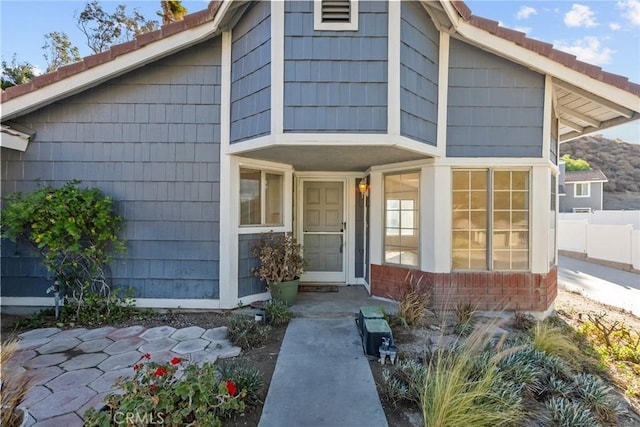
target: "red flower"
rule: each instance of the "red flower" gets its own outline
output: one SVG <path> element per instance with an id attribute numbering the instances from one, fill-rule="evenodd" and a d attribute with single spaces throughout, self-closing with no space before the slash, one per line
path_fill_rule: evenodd
<path id="1" fill-rule="evenodd" d="M 173 357 L 170 362 L 172 365 L 176 365 L 180 363 L 181 361 L 181 359 L 177 357 Z"/>
<path id="2" fill-rule="evenodd" d="M 135 372 L 136 371 L 141 367 L 141 365 L 135 364 L 134 364 L 133 368 Z"/>
<path id="3" fill-rule="evenodd" d="M 144 358 L 149 360 L 151 359 L 151 355 L 149 353 L 145 353 L 141 358 Z"/>
<path id="4" fill-rule="evenodd" d="M 152 385 L 150 385 L 150 390 L 152 391 L 156 391 L 158 388 L 158 386 L 154 384 Z"/>
<path id="5" fill-rule="evenodd" d="M 168 373 L 166 368 L 161 366 L 156 369 L 154 373 L 155 376 L 160 377 L 165 375 Z"/>
<path id="6" fill-rule="evenodd" d="M 235 384 L 232 381 L 228 380 L 227 379 L 226 384 L 227 389 L 231 396 L 235 396 L 237 392 L 237 388 Z"/>

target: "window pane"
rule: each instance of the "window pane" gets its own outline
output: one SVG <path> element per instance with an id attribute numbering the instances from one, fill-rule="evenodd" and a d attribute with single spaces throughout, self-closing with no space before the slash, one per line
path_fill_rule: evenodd
<path id="1" fill-rule="evenodd" d="M 282 212 L 283 192 L 283 177 L 282 175 L 267 173 L 265 176 L 266 182 L 265 205 L 265 223 L 269 225 L 279 225 L 283 224 Z"/>
<path id="2" fill-rule="evenodd" d="M 508 270 L 511 268 L 510 257 L 510 251 L 506 250 L 494 250 L 493 253 L 493 268 L 496 270 Z"/>
<path id="3" fill-rule="evenodd" d="M 467 250 L 453 250 L 452 255 L 452 269 L 465 269 L 469 268 L 469 254 Z"/>
<path id="4" fill-rule="evenodd" d="M 471 209 L 479 209 L 486 210 L 487 204 L 487 196 L 485 191 L 472 191 L 471 194 Z"/>
<path id="5" fill-rule="evenodd" d="M 488 170 L 475 170 L 473 171 L 453 171 L 454 189 L 452 196 L 453 200 L 453 207 L 452 218 L 454 231 L 452 231 L 452 269 L 486 269 L 487 225 L 487 207 L 488 199 L 487 195 Z M 470 180 L 470 186 L 460 184 L 461 188 L 455 187 L 456 183 L 462 181 L 462 177 Z"/>
<path id="6" fill-rule="evenodd" d="M 471 189 L 476 190 L 486 190 L 487 186 L 487 175 L 486 171 L 474 171 L 470 173 L 471 185 Z"/>
<path id="7" fill-rule="evenodd" d="M 260 198 L 261 178 L 261 172 L 259 171 L 246 169 L 240 169 L 240 225 L 257 225 L 261 223 L 261 202 Z"/>
<path id="8" fill-rule="evenodd" d="M 486 211 L 480 211 L 478 212 L 471 212 L 471 221 L 470 228 L 473 229 L 486 229 L 487 224 L 487 220 Z"/>
<path id="9" fill-rule="evenodd" d="M 454 171 L 452 181 L 453 179 L 453 190 L 469 190 L 469 172 L 465 171 Z"/>
<path id="10" fill-rule="evenodd" d="M 511 190 L 511 173 L 507 171 L 494 171 L 494 190 Z"/>
<path id="11" fill-rule="evenodd" d="M 512 269 L 517 270 L 525 270 L 529 269 L 528 254 L 528 250 L 518 250 L 512 252 Z"/>
<path id="12" fill-rule="evenodd" d="M 494 230 L 499 229 L 510 229 L 510 211 L 494 211 L 494 219 L 493 224 Z"/>
<path id="13" fill-rule="evenodd" d="M 470 254 L 469 261 L 469 268 L 474 269 L 487 269 L 486 256 L 486 250 L 473 250 L 468 253 Z"/>
<path id="14" fill-rule="evenodd" d="M 454 230 L 459 229 L 468 229 L 469 227 L 468 211 L 454 211 L 452 219 L 452 227 Z"/>
<path id="15" fill-rule="evenodd" d="M 528 210 L 528 192 L 521 191 L 517 191 L 512 193 L 512 209 Z"/>
<path id="16" fill-rule="evenodd" d="M 529 190 L 529 185 L 528 181 L 529 179 L 529 173 L 524 171 L 519 171 L 515 172 L 512 172 L 512 190 Z"/>
<path id="17" fill-rule="evenodd" d="M 469 233 L 468 231 L 464 231 L 460 232 L 457 231 L 453 233 L 452 249 L 468 249 L 469 245 Z"/>
<path id="18" fill-rule="evenodd" d="M 418 248 L 419 188 L 419 173 L 404 173 L 395 175 L 385 175 L 384 180 L 385 212 L 385 262 L 414 266 L 418 265 Z"/>
<path id="19" fill-rule="evenodd" d="M 522 212 L 512 212 L 511 225 L 512 229 L 517 230 L 528 230 L 528 214 L 527 210 Z"/>
<path id="20" fill-rule="evenodd" d="M 465 210 L 469 209 L 469 193 L 467 192 L 454 192 L 453 195 L 453 209 L 456 210 Z"/>
<path id="21" fill-rule="evenodd" d="M 506 191 L 498 191 L 494 192 L 494 209 L 499 209 L 506 210 L 510 209 L 510 193 Z"/>

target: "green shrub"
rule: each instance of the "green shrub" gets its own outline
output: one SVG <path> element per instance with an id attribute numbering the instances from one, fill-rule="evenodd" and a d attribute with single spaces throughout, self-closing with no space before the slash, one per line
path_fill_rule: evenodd
<path id="1" fill-rule="evenodd" d="M 547 322 L 538 322 L 531 330 L 532 341 L 535 348 L 548 354 L 558 356 L 564 359 L 571 360 L 572 357 L 579 352 L 578 348 L 560 328 L 552 326 Z"/>
<path id="2" fill-rule="evenodd" d="M 245 350 L 247 350 L 261 346 L 266 342 L 270 330 L 270 326 L 254 321 L 254 319 L 241 315 L 234 315 L 229 318 L 227 326 L 228 330 L 227 335 L 231 342 Z"/>
<path id="3" fill-rule="evenodd" d="M 575 392 L 578 397 L 601 421 L 610 423 L 615 422 L 619 415 L 624 412 L 622 407 L 618 401 L 613 397 L 613 389 L 605 384 L 599 377 L 589 374 L 584 373 L 576 375 L 575 380 Z"/>
<path id="4" fill-rule="evenodd" d="M 168 363 L 158 363 L 151 361 L 151 355 L 147 353 L 133 368 L 134 372 L 133 378 L 116 380 L 116 385 L 123 393 L 111 394 L 106 399 L 109 410 L 97 412 L 92 409 L 85 412 L 85 421 L 87 426 L 108 426 L 121 423 L 129 413 L 134 419 L 134 425 L 147 425 L 160 424 L 168 426 L 199 425 L 204 426 L 221 426 L 221 419 L 243 411 L 245 407 L 246 390 L 240 389 L 233 379 L 220 379 L 215 365 L 207 362 L 201 366 L 194 364 L 186 364 L 182 359 L 175 357 Z M 183 373 L 179 379 L 176 375 L 179 370 Z"/>
<path id="5" fill-rule="evenodd" d="M 123 219 L 114 213 L 112 199 L 103 195 L 98 188 L 79 189 L 79 181 L 71 181 L 61 188 L 55 189 L 47 185 L 29 193 L 13 193 L 5 198 L 5 205 L 0 218 L 2 229 L 2 236 L 13 241 L 25 241 L 41 256 L 43 264 L 67 294 L 77 298 L 76 292 L 82 293 L 85 288 L 104 296 L 108 295 L 110 291 L 106 269 L 114 254 L 125 252 L 125 246 L 118 236 Z"/>
<path id="6" fill-rule="evenodd" d="M 549 412 L 549 418 L 544 425 L 556 427 L 599 427 L 598 421 L 584 404 L 561 397 L 552 397 L 543 404 Z"/>
<path id="7" fill-rule="evenodd" d="M 226 363 L 218 364 L 217 368 L 222 380 L 230 380 L 234 382 L 238 389 L 246 391 L 246 399 L 248 402 L 255 403 L 260 402 L 260 396 L 264 387 L 264 383 L 260 370 L 256 367 L 239 362 L 230 362 Z"/>
<path id="8" fill-rule="evenodd" d="M 278 300 L 273 300 L 273 299 L 264 304 L 266 319 L 268 323 L 273 326 L 283 326 L 288 324 L 290 320 L 294 317 L 294 313 L 290 310 L 288 306 L 285 302 Z"/>

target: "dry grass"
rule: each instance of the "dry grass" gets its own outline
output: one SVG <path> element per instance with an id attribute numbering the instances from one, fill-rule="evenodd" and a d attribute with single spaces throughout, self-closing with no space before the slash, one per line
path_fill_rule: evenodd
<path id="1" fill-rule="evenodd" d="M 422 281 L 422 277 L 416 280 L 413 272 L 409 272 L 405 278 L 405 282 L 408 282 L 410 287 L 409 291 L 403 293 L 399 302 L 398 315 L 406 326 L 419 326 L 423 323 L 429 302 L 429 293 L 427 289 L 421 285 Z"/>
<path id="2" fill-rule="evenodd" d="M 531 330 L 531 336 L 534 347 L 550 355 L 557 356 L 565 360 L 571 360 L 579 351 L 577 345 L 558 327 L 553 326 L 546 322 L 538 322 Z"/>
<path id="3" fill-rule="evenodd" d="M 23 414 L 19 409 L 32 385 L 32 377 L 26 373 L 14 373 L 10 371 L 10 360 L 16 355 L 17 349 L 17 341 L 12 339 L 6 342 L 0 343 L 0 402 L 2 409 L 0 417 L 0 425 L 7 427 L 20 426 Z"/>

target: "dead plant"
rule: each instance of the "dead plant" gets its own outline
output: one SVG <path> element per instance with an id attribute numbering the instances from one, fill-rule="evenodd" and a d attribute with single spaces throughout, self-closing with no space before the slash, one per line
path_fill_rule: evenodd
<path id="1" fill-rule="evenodd" d="M 422 285 L 423 275 L 416 280 L 413 271 L 409 271 L 405 277 L 404 281 L 409 284 L 409 290 L 404 292 L 401 296 L 398 309 L 398 315 L 406 326 L 418 326 L 423 323 L 427 310 L 429 304 L 430 294 L 427 288 Z"/>
<path id="2" fill-rule="evenodd" d="M 0 417 L 0 425 L 7 427 L 12 427 L 21 425 L 24 414 L 20 409 L 20 405 L 22 404 L 32 385 L 32 377 L 26 372 L 11 372 L 11 367 L 10 360 L 16 356 L 17 350 L 17 342 L 14 338 L 0 344 L 0 405 L 2 409 Z"/>

